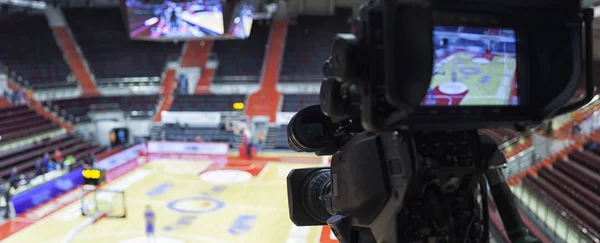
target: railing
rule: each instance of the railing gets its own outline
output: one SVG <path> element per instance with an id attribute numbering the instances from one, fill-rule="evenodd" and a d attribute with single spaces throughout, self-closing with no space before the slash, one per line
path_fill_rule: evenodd
<path id="1" fill-rule="evenodd" d="M 519 203 L 528 208 L 530 212 L 536 216 L 536 219 L 543 223 L 546 228 L 544 232 L 554 232 L 554 237 L 559 238 L 565 242 L 589 242 L 589 238 L 585 237 L 585 232 L 572 228 L 568 222 L 567 216 L 564 212 L 556 211 L 534 196 L 520 184 L 512 187 L 512 190 Z"/>

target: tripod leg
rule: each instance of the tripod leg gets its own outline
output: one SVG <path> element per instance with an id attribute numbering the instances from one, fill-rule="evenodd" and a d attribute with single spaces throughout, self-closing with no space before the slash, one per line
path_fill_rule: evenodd
<path id="1" fill-rule="evenodd" d="M 504 179 L 501 169 L 493 169 L 486 173 L 491 192 L 495 202 L 496 202 L 498 212 L 500 215 L 508 236 L 512 242 L 541 242 L 540 240 L 530 235 L 528 230 L 524 225 L 521 219 L 516 206 L 512 192 Z"/>

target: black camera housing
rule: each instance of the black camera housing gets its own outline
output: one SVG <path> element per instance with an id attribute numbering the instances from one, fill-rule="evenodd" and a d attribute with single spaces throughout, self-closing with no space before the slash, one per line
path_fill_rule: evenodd
<path id="1" fill-rule="evenodd" d="M 521 220 L 510 189 L 502 174 L 502 166 L 508 162 L 493 140 L 477 133 L 477 128 L 507 126 L 522 128 L 536 124 L 549 117 L 576 109 L 589 102 L 594 94 L 592 34 L 593 9 L 580 9 L 580 1 L 546 0 L 373 0 L 362 6 L 355 34 L 338 34 L 331 57 L 324 65 L 325 79 L 321 86 L 320 105 L 304 108 L 291 119 L 288 128 L 288 143 L 297 152 L 314 152 L 318 155 L 333 155 L 330 168 L 308 168 L 292 171 L 288 176 L 288 200 L 292 221 L 299 226 L 328 224 L 340 242 L 486 242 L 489 236 L 487 199 L 488 185 L 511 242 L 542 242 L 530 235 Z M 519 104 L 514 106 L 422 106 L 422 102 L 430 88 L 434 64 L 433 30 L 435 25 L 492 27 L 514 29 L 516 41 L 516 66 Z M 583 81 L 586 89 L 585 97 L 571 104 L 565 105 Z"/>
<path id="2" fill-rule="evenodd" d="M 477 128 L 537 124 L 550 116 L 568 112 L 590 102 L 594 92 L 593 81 L 592 32 L 593 11 L 580 9 L 580 1 L 551 1 L 542 8 L 528 3 L 485 1 L 396 1 L 380 0 L 368 3 L 362 8 L 355 35 L 338 35 L 331 58 L 326 65 L 328 80 L 336 80 L 339 84 L 354 84 L 360 94 L 360 118 L 365 129 L 372 132 L 392 130 L 404 125 L 416 130 Z M 517 41 L 517 74 L 519 106 L 420 106 L 431 81 L 433 65 L 432 34 L 434 25 L 472 26 L 510 28 L 515 30 Z M 325 113 L 335 121 L 357 116 L 350 109 L 349 101 L 330 94 L 331 87 L 322 87 L 321 104 Z M 566 107 L 582 80 L 586 85 L 586 97 Z M 345 104 L 346 110 L 340 111 L 341 104 Z"/>

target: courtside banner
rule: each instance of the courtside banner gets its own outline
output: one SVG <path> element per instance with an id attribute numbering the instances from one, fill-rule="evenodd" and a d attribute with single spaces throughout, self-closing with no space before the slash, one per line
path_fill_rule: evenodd
<path id="1" fill-rule="evenodd" d="M 96 168 L 104 170 L 109 171 L 139 157 L 140 150 L 144 150 L 144 145 L 136 145 L 123 151 L 106 158 L 98 162 Z"/>
<path id="2" fill-rule="evenodd" d="M 229 144 L 225 143 L 207 143 L 185 142 L 158 141 L 151 141 L 147 143 L 147 149 L 148 153 L 153 154 L 177 154 L 200 155 L 227 155 L 229 151 Z"/>
<path id="3" fill-rule="evenodd" d="M 17 195 L 12 198 L 11 201 L 17 214 L 19 214 L 48 201 L 79 186 L 83 183 L 82 169 L 77 169 L 69 173 L 28 190 Z"/>
<path id="4" fill-rule="evenodd" d="M 161 111 L 161 121 L 166 124 L 174 124 L 178 123 L 183 126 L 186 124 L 194 126 L 207 127 L 217 127 L 221 122 L 221 112 L 181 112 L 165 111 Z"/>

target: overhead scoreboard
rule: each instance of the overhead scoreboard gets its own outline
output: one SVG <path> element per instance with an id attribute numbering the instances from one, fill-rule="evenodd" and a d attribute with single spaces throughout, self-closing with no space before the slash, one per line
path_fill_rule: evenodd
<path id="1" fill-rule="evenodd" d="M 85 169 L 83 170 L 82 171 L 82 175 L 84 179 L 84 185 L 91 185 L 98 186 L 104 184 L 105 180 L 105 170 L 95 169 Z"/>

